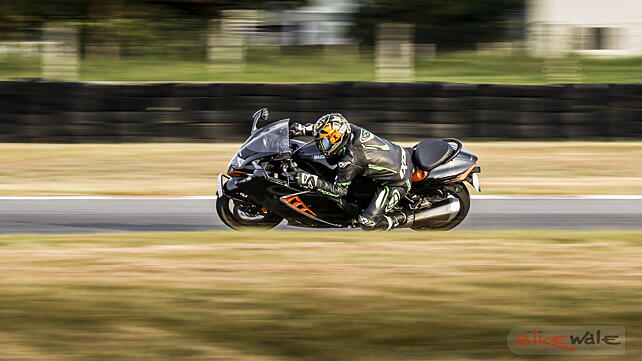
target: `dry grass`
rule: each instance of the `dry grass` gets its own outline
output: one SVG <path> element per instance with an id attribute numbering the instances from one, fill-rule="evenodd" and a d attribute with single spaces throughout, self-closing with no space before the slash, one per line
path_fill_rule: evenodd
<path id="1" fill-rule="evenodd" d="M 501 232 L 419 233 L 415 232 L 369 233 L 366 241 L 361 232 L 288 232 L 240 233 L 221 232 L 56 236 L 0 236 L 0 279 L 0 360 L 441 360 L 520 360 L 505 348 L 507 331 L 519 325 L 627 325 L 627 360 L 639 360 L 642 356 L 635 330 L 642 326 L 640 319 L 641 232 Z M 607 359 L 583 356 L 583 360 Z"/>
<path id="2" fill-rule="evenodd" d="M 494 194 L 642 194 L 642 142 L 499 142 L 495 143 L 474 143 L 465 145 L 479 156 L 483 172 L 480 178 L 485 193 Z"/>
<path id="3" fill-rule="evenodd" d="M 0 144 L 0 195 L 209 195 L 214 194 L 216 175 L 225 169 L 230 158 L 238 148 L 238 144 L 94 144 L 72 145 L 48 144 Z M 642 194 L 642 142 L 494 142 L 490 143 L 466 143 L 467 148 L 479 155 L 483 172 L 481 178 L 484 194 Z"/>

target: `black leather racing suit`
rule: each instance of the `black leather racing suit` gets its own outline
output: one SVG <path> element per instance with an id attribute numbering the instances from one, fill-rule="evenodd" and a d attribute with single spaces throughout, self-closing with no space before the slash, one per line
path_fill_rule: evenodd
<path id="1" fill-rule="evenodd" d="M 412 167 L 411 154 L 402 147 L 377 136 L 365 129 L 351 124 L 352 138 L 338 157 L 336 178 L 333 183 L 319 179 L 314 190 L 331 197 L 341 198 L 347 194 L 348 188 L 354 178 L 360 175 L 376 180 L 377 188 L 374 197 L 366 208 L 360 213 L 358 220 L 363 229 L 389 229 L 392 225 L 392 220 L 385 215 L 409 192 L 413 170 Z M 305 129 L 311 129 L 309 123 Z"/>

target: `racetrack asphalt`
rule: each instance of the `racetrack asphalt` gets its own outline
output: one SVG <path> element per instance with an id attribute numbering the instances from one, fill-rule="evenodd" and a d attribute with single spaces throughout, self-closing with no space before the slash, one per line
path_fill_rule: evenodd
<path id="1" fill-rule="evenodd" d="M 147 197 L 138 198 L 132 197 L 42 197 L 0 197 L 0 234 L 23 234 L 27 233 L 58 234 L 160 231 L 189 231 L 227 229 L 217 216 L 214 207 L 215 200 L 210 197 L 157 198 Z M 460 230 L 523 229 L 551 229 L 574 230 L 601 229 L 642 229 L 642 197 L 607 197 L 481 197 L 473 199 L 470 213 L 466 221 L 456 229 Z M 280 224 L 279 229 L 303 229 Z"/>

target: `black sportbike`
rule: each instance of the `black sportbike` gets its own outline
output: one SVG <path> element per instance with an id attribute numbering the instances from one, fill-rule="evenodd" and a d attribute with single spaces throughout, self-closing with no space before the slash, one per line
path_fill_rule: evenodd
<path id="1" fill-rule="evenodd" d="M 268 119 L 268 111 L 264 108 L 254 114 L 250 136 L 230 162 L 227 173 L 219 175 L 216 206 L 219 217 L 228 226 L 237 230 L 261 228 L 266 229 L 273 228 L 286 219 L 289 225 L 319 228 L 339 228 L 358 227 L 357 216 L 372 198 L 376 187 L 373 180 L 359 176 L 351 183 L 347 196 L 341 199 L 333 199 L 316 192 L 297 187 L 294 177 L 297 169 L 309 172 L 328 180 L 334 180 L 335 166 L 328 163 L 313 141 L 305 142 L 290 138 L 289 119 L 280 120 L 258 128 L 257 123 Z M 439 140 L 425 140 L 412 147 L 412 157 L 414 168 L 412 187 L 406 197 L 399 202 L 396 208 L 414 214 L 410 221 L 400 227 L 409 227 L 415 230 L 449 230 L 460 224 L 468 214 L 470 206 L 470 196 L 464 182 L 468 182 L 479 192 L 477 156 L 465 150 L 459 140 L 450 138 Z"/>

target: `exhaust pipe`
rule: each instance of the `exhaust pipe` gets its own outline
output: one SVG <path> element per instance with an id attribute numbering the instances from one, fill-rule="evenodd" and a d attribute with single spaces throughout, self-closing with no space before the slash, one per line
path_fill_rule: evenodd
<path id="1" fill-rule="evenodd" d="M 453 219 L 458 213 L 460 209 L 460 201 L 456 198 L 449 198 L 436 207 L 419 210 L 414 213 L 402 227 L 424 226 L 436 222 L 447 222 Z"/>

